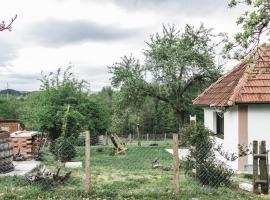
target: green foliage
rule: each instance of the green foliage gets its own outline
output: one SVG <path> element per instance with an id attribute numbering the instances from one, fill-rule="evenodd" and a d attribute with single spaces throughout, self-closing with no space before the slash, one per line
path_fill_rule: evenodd
<path id="1" fill-rule="evenodd" d="M 190 109 L 192 104 L 191 100 L 195 98 L 204 88 L 219 77 L 220 73 L 220 68 L 215 65 L 214 58 L 215 58 L 214 45 L 212 41 L 213 35 L 209 29 L 207 29 L 202 25 L 197 29 L 187 24 L 184 32 L 180 32 L 174 27 L 163 27 L 163 33 L 153 35 L 147 43 L 148 47 L 144 52 L 146 62 L 142 64 L 136 59 L 132 57 L 123 57 L 120 62 L 116 63 L 108 69 L 113 74 L 112 81 L 112 86 L 119 88 L 121 93 L 124 104 L 130 105 L 138 109 L 141 108 L 147 96 L 164 102 L 171 107 L 176 114 L 177 112 L 179 119 L 179 125 L 182 126 L 184 115 Z"/>
<path id="2" fill-rule="evenodd" d="M 165 103 L 149 97 L 145 98 L 143 103 L 142 103 L 141 107 L 136 107 L 123 105 L 122 92 L 116 92 L 113 98 L 113 114 L 111 118 L 111 126 L 110 131 L 125 135 L 130 134 L 137 134 L 136 132 L 137 124 L 139 124 L 140 132 L 142 134 L 162 134 L 166 132 L 168 133 L 173 132 L 177 132 L 178 128 L 177 118 L 176 117 L 173 109 Z"/>
<path id="3" fill-rule="evenodd" d="M 190 151 L 190 155 L 189 155 L 185 164 L 185 172 L 190 175 L 196 178 L 201 184 L 211 186 L 213 187 L 228 186 L 231 184 L 231 178 L 233 174 L 233 170 L 231 169 L 222 162 L 217 160 L 214 152 L 215 148 L 215 140 L 211 137 L 213 133 L 202 125 L 203 124 L 199 124 L 195 126 L 190 126 L 183 129 L 185 140 L 186 145 L 191 146 Z M 197 171 L 194 174 L 193 169 Z"/>
<path id="4" fill-rule="evenodd" d="M 229 0 L 229 7 L 233 8 L 239 5 L 244 5 L 246 10 L 246 11 L 242 13 L 236 21 L 237 25 L 241 26 L 241 31 L 235 34 L 234 40 L 229 40 L 227 37 L 225 40 L 226 43 L 224 49 L 228 56 L 236 58 L 241 59 L 245 56 L 251 52 L 258 46 L 260 42 L 262 37 L 269 35 L 270 31 L 270 24 L 269 26 L 270 18 L 270 8 L 268 0 L 244 0 L 246 1 L 238 0 Z"/>
<path id="5" fill-rule="evenodd" d="M 51 73 L 48 75 L 43 75 L 41 81 L 42 83 L 40 92 L 37 92 L 30 95 L 25 102 L 21 113 L 21 118 L 25 123 L 28 128 L 34 129 L 46 133 L 53 142 L 60 138 L 57 145 L 64 146 L 60 151 L 53 151 L 57 158 L 63 160 L 74 157 L 73 151 L 75 151 L 73 145 L 75 145 L 77 139 L 80 133 L 86 130 L 89 130 L 93 136 L 104 133 L 108 126 L 105 112 L 101 104 L 97 101 L 93 101 L 89 96 L 87 92 L 87 84 L 83 81 L 78 80 L 70 71 L 69 67 L 63 72 L 59 68 L 56 73 Z M 66 150 L 70 150 L 70 155 L 64 155 Z M 55 147 L 51 147 L 52 151 Z"/>
<path id="6" fill-rule="evenodd" d="M 7 97 L 3 95 L 2 97 L 0 94 L 0 119 L 18 119 L 19 117 L 20 109 L 23 103 L 23 99 L 20 99 L 13 96 L 9 96 L 7 99 Z"/>
<path id="7" fill-rule="evenodd" d="M 53 153 L 56 159 L 61 161 L 62 162 L 70 161 L 71 160 L 76 156 L 76 152 L 74 142 L 74 138 L 70 137 L 60 137 L 53 141 L 50 147 L 51 152 Z"/>

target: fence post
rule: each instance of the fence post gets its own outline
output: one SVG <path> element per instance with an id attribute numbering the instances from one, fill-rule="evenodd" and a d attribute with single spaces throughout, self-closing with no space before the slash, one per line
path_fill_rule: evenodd
<path id="1" fill-rule="evenodd" d="M 258 161 L 257 157 L 256 159 L 254 155 L 258 154 L 258 141 L 253 141 L 253 192 L 255 193 L 259 193 L 258 183 L 257 185 L 256 180 L 258 180 Z"/>
<path id="2" fill-rule="evenodd" d="M 146 137 L 147 135 L 147 144 L 149 144 L 149 134 L 147 133 Z"/>
<path id="3" fill-rule="evenodd" d="M 164 142 L 166 146 L 167 134 L 168 133 L 164 133 Z"/>
<path id="4" fill-rule="evenodd" d="M 267 182 L 263 184 L 261 184 L 261 190 L 263 194 L 268 194 L 268 186 L 269 188 L 268 179 L 267 158 L 266 160 L 267 156 L 266 147 L 266 141 L 261 141 L 260 143 L 259 154 L 265 154 L 265 157 L 260 158 L 259 162 L 260 176 L 260 180 L 264 180 Z"/>
<path id="5" fill-rule="evenodd" d="M 108 134 L 106 130 L 106 140 L 105 145 L 108 146 Z"/>
<path id="6" fill-rule="evenodd" d="M 174 179 L 175 193 L 178 194 L 179 194 L 179 158 L 178 147 L 179 143 L 178 138 L 178 134 L 173 134 L 173 151 L 174 163 L 173 167 L 174 175 Z"/>
<path id="7" fill-rule="evenodd" d="M 138 146 L 141 146 L 141 141 L 139 128 L 139 124 L 137 124 L 137 134 L 138 142 Z"/>
<path id="8" fill-rule="evenodd" d="M 85 192 L 88 193 L 91 191 L 91 176 L 90 169 L 91 171 L 90 166 L 90 131 L 86 131 L 85 142 L 85 157 L 86 155 L 85 164 Z"/>

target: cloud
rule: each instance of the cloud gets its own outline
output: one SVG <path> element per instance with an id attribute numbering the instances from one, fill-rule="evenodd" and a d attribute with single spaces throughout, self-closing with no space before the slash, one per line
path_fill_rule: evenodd
<path id="1" fill-rule="evenodd" d="M 17 54 L 17 45 L 14 45 L 16 44 L 12 42 L 7 40 L 8 39 L 0 38 L 0 67 L 5 67 L 9 65 L 12 60 L 16 58 Z"/>
<path id="2" fill-rule="evenodd" d="M 80 20 L 68 21 L 56 19 L 46 19 L 48 20 L 41 21 L 31 25 L 28 29 L 26 38 L 31 41 L 35 41 L 42 45 L 52 47 L 59 47 L 64 46 L 69 44 L 80 43 L 90 41 L 106 41 L 104 42 L 134 37 L 141 33 L 137 30 L 130 30 L 117 28 L 114 26 L 104 26 L 91 22 L 87 20 Z"/>
<path id="3" fill-rule="evenodd" d="M 125 9 L 132 12 L 133 11 L 139 11 L 143 10 L 150 11 L 163 12 L 183 14 L 185 15 L 187 14 L 191 14 L 194 16 L 209 15 L 209 13 L 222 9 L 227 6 L 227 1 L 221 0 L 202 0 L 204 1 L 196 0 L 111 0 L 110 3 L 112 2 L 116 5 Z M 94 1 L 99 2 L 108 3 L 108 1 L 106 0 L 96 0 Z M 86 2 L 90 2 L 90 0 L 83 0 Z"/>
<path id="4" fill-rule="evenodd" d="M 15 89 L 23 91 L 26 90 L 28 91 L 37 90 L 39 89 L 40 81 L 38 80 L 40 77 L 40 73 L 32 73 L 28 74 L 20 73 L 13 71 L 6 72 L 0 71 L 1 75 L 2 75 L 0 81 L 0 90 L 5 89 L 8 82 L 9 86 L 9 88 Z"/>

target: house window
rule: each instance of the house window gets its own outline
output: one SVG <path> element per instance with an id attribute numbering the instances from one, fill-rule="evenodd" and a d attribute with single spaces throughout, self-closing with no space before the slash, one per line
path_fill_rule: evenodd
<path id="1" fill-rule="evenodd" d="M 218 137 L 223 138 L 224 138 L 224 114 L 220 112 L 217 112 L 216 115 L 216 133 Z"/>

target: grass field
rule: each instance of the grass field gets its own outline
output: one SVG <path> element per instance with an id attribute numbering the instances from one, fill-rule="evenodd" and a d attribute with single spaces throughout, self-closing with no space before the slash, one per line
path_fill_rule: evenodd
<path id="1" fill-rule="evenodd" d="M 53 185 L 49 183 L 29 183 L 25 177 L 10 177 L 0 178 L 0 199 L 4 199 L 8 200 L 15 199 L 95 199 L 162 199 L 190 199 L 194 198 L 205 199 L 246 199 L 268 199 L 265 197 L 257 196 L 237 190 L 233 190 L 226 188 L 219 188 L 219 189 L 204 187 L 192 179 L 187 177 L 182 173 L 180 179 L 180 184 L 181 190 L 179 196 L 174 195 L 172 181 L 172 171 L 167 171 L 155 170 L 151 169 L 151 161 L 157 157 L 163 165 L 171 166 L 172 162 L 172 156 L 166 152 L 163 147 L 157 147 L 141 146 L 143 147 L 130 146 L 126 154 L 127 155 L 111 156 L 111 147 L 91 147 L 91 163 L 93 191 L 89 194 L 84 194 L 84 164 L 82 169 L 72 170 L 72 177 L 63 185 Z M 43 152 L 43 164 L 50 169 L 54 169 L 62 164 L 55 161 L 46 148 Z M 83 147 L 78 147 L 76 161 L 83 161 L 85 153 Z"/>

